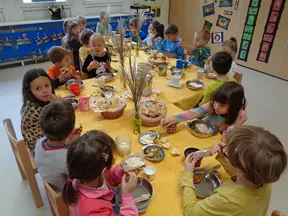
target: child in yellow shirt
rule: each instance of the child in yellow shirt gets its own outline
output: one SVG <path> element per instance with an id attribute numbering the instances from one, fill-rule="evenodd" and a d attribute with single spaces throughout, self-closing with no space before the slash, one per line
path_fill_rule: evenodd
<path id="1" fill-rule="evenodd" d="M 235 78 L 231 77 L 227 75 L 231 68 L 232 62 L 233 60 L 230 54 L 226 52 L 218 52 L 213 55 L 212 64 L 212 66 L 214 71 L 217 75 L 217 79 L 210 84 L 206 89 L 204 93 L 204 96 L 202 100 L 199 104 L 201 106 L 209 102 L 210 101 L 213 94 L 217 89 L 225 83 L 228 82 L 236 82 Z"/>
<path id="2" fill-rule="evenodd" d="M 80 34 L 80 41 L 83 46 L 79 49 L 79 55 L 82 61 L 86 61 L 85 60 L 90 53 L 91 53 L 91 48 L 89 44 L 90 38 L 93 34 L 93 31 L 89 29 L 87 29 L 83 30 Z"/>
<path id="3" fill-rule="evenodd" d="M 190 216 L 194 215 L 201 216 L 229 216 L 233 215 L 242 216 L 266 216 L 271 198 L 271 183 L 276 182 L 285 170 L 287 165 L 287 155 L 283 146 L 277 137 L 262 128 L 253 126 L 239 126 L 227 133 L 227 144 L 217 144 L 213 146 L 218 150 L 217 158 L 224 168 L 229 169 L 231 174 L 236 174 L 213 192 L 213 194 L 209 197 L 197 202 L 194 185 L 192 181 L 195 164 L 199 158 L 195 157 L 195 153 L 191 153 L 184 162 L 185 170 L 181 175 L 181 184 L 183 192 L 184 216 Z"/>

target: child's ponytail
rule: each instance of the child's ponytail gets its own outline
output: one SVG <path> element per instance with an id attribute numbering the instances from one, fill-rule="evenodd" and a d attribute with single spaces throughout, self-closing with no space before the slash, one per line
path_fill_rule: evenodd
<path id="1" fill-rule="evenodd" d="M 67 33 L 67 26 L 69 21 L 67 19 L 65 22 L 64 20 L 63 26 L 63 30 L 66 35 Z"/>
<path id="2" fill-rule="evenodd" d="M 75 203 L 78 199 L 78 192 L 75 191 L 73 187 L 73 181 L 77 181 L 75 180 L 70 180 L 70 179 L 65 183 L 62 193 L 63 202 L 64 201 L 66 205 L 71 205 Z"/>
<path id="3" fill-rule="evenodd" d="M 230 37 L 230 38 L 222 43 L 222 47 L 228 47 L 232 52 L 237 53 L 238 49 L 237 40 L 235 37 Z"/>
<path id="4" fill-rule="evenodd" d="M 159 22 L 155 20 L 155 21 L 152 22 L 152 25 L 156 31 L 156 37 L 162 37 L 160 38 L 164 39 L 164 25 L 159 23 Z"/>

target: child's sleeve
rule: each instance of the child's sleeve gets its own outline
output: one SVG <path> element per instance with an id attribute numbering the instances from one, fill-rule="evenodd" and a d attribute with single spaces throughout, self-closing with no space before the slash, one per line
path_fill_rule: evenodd
<path id="1" fill-rule="evenodd" d="M 178 46 L 176 49 L 175 53 L 171 53 L 175 56 L 176 59 L 182 59 L 183 61 L 184 57 L 184 51 L 185 51 L 183 47 L 182 46 Z"/>
<path id="2" fill-rule="evenodd" d="M 53 67 L 48 68 L 48 71 L 47 72 L 49 76 L 52 80 L 58 77 L 55 76 L 55 73 L 53 69 Z"/>
<path id="3" fill-rule="evenodd" d="M 85 59 L 86 58 L 85 54 L 85 50 L 83 49 L 83 45 L 79 50 L 79 55 L 81 59 Z"/>
<path id="4" fill-rule="evenodd" d="M 209 47 L 204 47 L 202 50 L 202 57 L 206 63 L 206 60 L 210 57 L 211 53 L 211 52 Z"/>
<path id="5" fill-rule="evenodd" d="M 198 104 L 201 106 L 211 101 L 211 98 L 213 94 L 216 89 L 214 89 L 213 84 L 213 83 L 209 85 L 205 91 L 204 94 L 202 101 Z"/>
<path id="6" fill-rule="evenodd" d="M 216 191 L 210 196 L 209 197 L 199 201 L 197 201 L 195 188 L 193 182 L 193 178 L 194 174 L 191 172 L 183 172 L 182 174 L 181 172 L 180 180 L 181 186 L 183 190 L 183 200 L 184 212 L 184 216 L 195 216 L 193 215 L 202 216 L 220 216 L 218 215 L 225 216 L 230 216 L 232 211 L 236 208 L 235 207 L 228 199 L 221 194 Z"/>
<path id="7" fill-rule="evenodd" d="M 53 84 L 54 88 L 58 88 L 58 87 L 63 85 L 66 83 L 61 83 L 59 79 L 60 78 L 54 78 L 56 79 L 52 79 L 52 86 Z"/>
<path id="8" fill-rule="evenodd" d="M 150 45 L 148 43 L 150 38 L 149 37 L 148 35 L 142 42 L 143 44 Z"/>
<path id="9" fill-rule="evenodd" d="M 138 210 L 132 196 L 132 194 L 123 194 L 122 197 L 122 205 L 120 209 L 120 215 L 123 216 L 137 216 L 138 214 Z"/>
<path id="10" fill-rule="evenodd" d="M 226 172 L 227 173 L 232 177 L 237 175 L 237 173 L 233 167 L 230 162 L 225 156 L 221 154 L 217 154 L 216 159 L 223 167 Z"/>
<path id="11" fill-rule="evenodd" d="M 155 37 L 154 43 L 152 45 L 153 49 L 161 50 L 162 49 L 163 41 L 161 37 L 157 37 L 156 39 Z"/>
<path id="12" fill-rule="evenodd" d="M 106 179 L 111 186 L 117 186 L 121 183 L 122 179 L 122 177 L 124 174 L 124 172 L 121 166 L 119 165 L 112 167 L 108 172 L 106 175 Z"/>
<path id="13" fill-rule="evenodd" d="M 85 60 L 83 65 L 82 68 L 82 72 L 89 73 L 88 68 L 88 67 L 92 61 L 92 56 L 89 54 Z"/>

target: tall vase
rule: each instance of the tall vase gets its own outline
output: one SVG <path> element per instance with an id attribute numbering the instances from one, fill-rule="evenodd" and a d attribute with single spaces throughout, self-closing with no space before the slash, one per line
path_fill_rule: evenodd
<path id="1" fill-rule="evenodd" d="M 133 122 L 133 133 L 136 135 L 140 134 L 141 130 L 141 126 L 142 122 L 140 116 L 140 112 L 139 107 L 135 106 L 135 110 Z"/>

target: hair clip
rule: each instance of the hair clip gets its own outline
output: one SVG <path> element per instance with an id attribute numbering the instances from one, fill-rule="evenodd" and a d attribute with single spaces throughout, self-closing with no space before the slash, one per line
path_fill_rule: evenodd
<path id="1" fill-rule="evenodd" d="M 105 153 L 101 153 L 101 155 L 104 159 L 106 163 L 108 160 L 108 155 Z"/>

